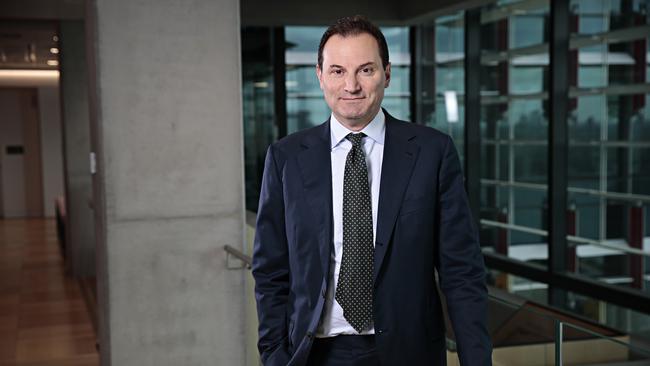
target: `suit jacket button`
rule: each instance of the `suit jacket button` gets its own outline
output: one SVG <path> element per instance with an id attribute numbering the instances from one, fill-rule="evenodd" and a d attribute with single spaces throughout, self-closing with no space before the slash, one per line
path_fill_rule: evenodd
<path id="1" fill-rule="evenodd" d="M 311 340 L 313 338 L 314 334 L 311 332 L 307 332 L 306 337 Z"/>
<path id="2" fill-rule="evenodd" d="M 380 335 L 383 334 L 383 330 L 381 329 L 380 329 L 376 332 Z"/>

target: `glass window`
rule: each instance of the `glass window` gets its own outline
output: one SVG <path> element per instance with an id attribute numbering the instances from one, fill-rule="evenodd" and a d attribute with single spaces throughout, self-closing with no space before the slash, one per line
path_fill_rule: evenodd
<path id="1" fill-rule="evenodd" d="M 286 49 L 285 53 L 286 71 L 286 86 L 287 96 L 286 100 L 287 112 L 287 130 L 288 134 L 323 123 L 329 116 L 329 109 L 323 98 L 316 75 L 317 53 L 320 39 L 327 27 L 287 26 L 285 30 L 285 39 Z"/>
<path id="2" fill-rule="evenodd" d="M 421 57 L 417 59 L 418 76 L 417 85 L 420 95 L 416 96 L 417 103 L 416 108 L 418 122 L 440 130 L 450 135 L 453 139 L 459 154 L 462 163 L 464 166 L 464 122 L 465 118 L 464 97 L 464 12 L 459 12 L 454 14 L 438 18 L 431 24 L 421 25 L 416 44 L 421 48 Z"/>
<path id="3" fill-rule="evenodd" d="M 482 144 L 481 167 L 481 244 L 485 247 L 491 247 L 496 252 L 519 260 L 546 265 L 548 254 L 546 231 L 548 163 L 548 106 L 546 93 L 548 89 L 548 55 L 546 41 L 548 37 L 548 4 L 543 2 L 532 8 L 525 2 L 509 2 L 508 12 L 492 5 L 481 8 L 481 75 L 481 116 L 480 123 Z"/>
<path id="4" fill-rule="evenodd" d="M 274 97 L 273 89 L 274 83 L 273 76 L 272 49 L 273 33 L 271 28 L 243 28 L 241 33 L 242 49 L 242 74 L 244 142 L 246 210 L 257 211 L 264 163 L 267 147 L 277 139 L 277 126 L 278 122 L 275 118 Z"/>
<path id="5" fill-rule="evenodd" d="M 650 202 L 650 183 L 647 172 L 650 167 L 650 116 L 647 105 L 650 88 L 647 77 L 648 61 L 648 28 L 647 1 L 610 1 L 572 0 L 570 8 L 574 31 L 569 44 L 578 60 L 573 65 L 577 75 L 577 84 L 571 91 L 572 100 L 569 123 L 569 199 L 576 216 L 571 217 L 570 227 L 575 227 L 573 244 L 577 249 L 575 272 L 611 284 L 649 290 L 646 284 L 650 269 L 647 265 L 650 255 L 641 255 L 634 250 L 643 250 L 650 254 L 650 239 L 647 227 Z"/>
<path id="6" fill-rule="evenodd" d="M 647 0 L 571 0 L 569 7 L 569 94 L 567 122 L 568 131 L 567 238 L 568 270 L 590 279 L 639 291 L 650 291 L 650 5 Z M 519 260 L 546 266 L 549 253 L 548 244 L 549 114 L 549 82 L 552 71 L 549 66 L 550 2 L 539 1 L 501 0 L 480 7 L 481 74 L 480 79 L 480 238 L 484 251 L 491 251 Z M 417 113 L 426 124 L 445 131 L 461 141 L 464 130 L 463 117 L 456 123 L 450 123 L 445 96 L 456 95 L 459 115 L 464 115 L 464 13 L 458 11 L 417 27 L 418 71 L 415 100 Z M 601 322 L 648 333 L 650 324 L 647 320 L 630 325 L 625 318 L 634 318 L 634 312 L 570 293 L 564 306 Z M 545 284 L 537 284 L 525 279 L 511 281 L 500 274 L 493 284 L 511 291 L 527 293 L 542 301 L 548 298 Z"/>

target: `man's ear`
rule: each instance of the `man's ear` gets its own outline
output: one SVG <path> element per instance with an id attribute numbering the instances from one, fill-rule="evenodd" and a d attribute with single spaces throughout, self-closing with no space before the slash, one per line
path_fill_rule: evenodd
<path id="1" fill-rule="evenodd" d="M 321 90 L 323 89 L 322 74 L 322 70 L 320 66 L 320 65 L 317 64 L 316 67 L 316 71 L 317 77 L 319 81 L 320 88 Z"/>
<path id="2" fill-rule="evenodd" d="M 391 65 L 389 62 L 384 71 L 385 73 L 385 86 L 383 87 L 387 88 L 389 86 L 391 74 Z"/>

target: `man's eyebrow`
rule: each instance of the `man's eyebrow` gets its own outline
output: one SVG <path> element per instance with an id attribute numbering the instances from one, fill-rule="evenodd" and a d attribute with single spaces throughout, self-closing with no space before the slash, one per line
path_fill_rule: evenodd
<path id="1" fill-rule="evenodd" d="M 357 70 L 361 70 L 361 69 L 369 67 L 369 66 L 376 67 L 376 63 L 372 61 L 369 61 L 357 67 Z"/>
<path id="2" fill-rule="evenodd" d="M 358 69 L 363 68 L 369 66 L 375 66 L 375 62 L 371 61 L 370 61 L 368 62 L 367 62 L 359 66 Z"/>
<path id="3" fill-rule="evenodd" d="M 369 66 L 375 66 L 376 64 L 376 63 L 372 61 L 369 61 L 357 67 L 357 69 L 360 69 Z M 335 64 L 333 64 L 328 67 L 330 68 L 344 68 L 343 66 Z"/>

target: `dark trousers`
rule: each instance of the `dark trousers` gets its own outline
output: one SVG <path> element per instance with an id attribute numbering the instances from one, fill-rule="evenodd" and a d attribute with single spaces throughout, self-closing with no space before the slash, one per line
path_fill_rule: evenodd
<path id="1" fill-rule="evenodd" d="M 375 346 L 375 335 L 341 335 L 336 337 L 324 338 L 315 338 L 310 352 L 307 364 L 309 366 L 379 366 L 379 360 Z"/>

